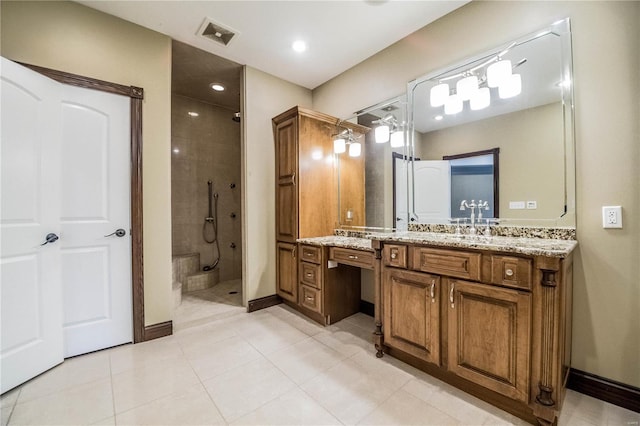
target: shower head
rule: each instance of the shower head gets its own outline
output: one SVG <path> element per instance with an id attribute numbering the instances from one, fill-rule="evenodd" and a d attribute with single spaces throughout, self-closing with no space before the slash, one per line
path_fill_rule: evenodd
<path id="1" fill-rule="evenodd" d="M 232 118 L 232 120 L 236 122 L 240 122 L 241 118 L 241 114 L 240 112 L 236 112 Z"/>

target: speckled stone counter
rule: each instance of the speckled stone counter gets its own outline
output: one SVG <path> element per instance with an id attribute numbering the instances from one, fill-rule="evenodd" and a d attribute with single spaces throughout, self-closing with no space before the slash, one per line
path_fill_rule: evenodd
<path id="1" fill-rule="evenodd" d="M 383 233 L 372 233 L 367 237 L 387 242 L 399 242 L 417 244 L 425 244 L 442 247 L 449 247 L 473 249 L 489 250 L 535 256 L 543 256 L 563 258 L 569 255 L 577 245 L 576 240 L 543 239 L 537 238 L 468 236 L 470 235 L 457 236 L 449 234 L 426 232 L 409 232 Z"/>
<path id="2" fill-rule="evenodd" d="M 373 252 L 374 251 L 371 245 L 371 240 L 366 238 L 361 238 L 341 236 L 337 236 L 333 236 L 317 237 L 311 238 L 297 239 L 299 243 L 322 246 L 328 246 L 348 248 Z"/>
<path id="3" fill-rule="evenodd" d="M 577 245 L 576 240 L 544 239 L 538 238 L 469 236 L 470 235 L 456 236 L 452 234 L 427 232 L 408 232 L 380 233 L 373 233 L 367 234 L 367 238 L 340 236 L 331 236 L 299 239 L 298 242 L 312 245 L 342 247 L 370 251 L 374 251 L 371 247 L 371 239 L 387 242 L 398 242 L 416 244 L 425 244 L 434 246 L 498 251 L 508 253 L 512 253 L 535 256 L 543 256 L 563 258 L 569 255 Z"/>

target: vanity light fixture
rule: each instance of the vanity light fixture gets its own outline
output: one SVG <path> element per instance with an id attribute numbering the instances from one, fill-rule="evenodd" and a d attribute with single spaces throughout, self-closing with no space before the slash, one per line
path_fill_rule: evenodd
<path id="1" fill-rule="evenodd" d="M 390 141 L 390 146 L 393 148 L 399 148 L 404 146 L 405 145 L 404 138 L 404 133 L 402 130 L 398 129 L 398 130 L 392 133 L 391 132 Z"/>
<path id="2" fill-rule="evenodd" d="M 361 144 L 356 139 L 360 136 L 355 136 L 352 129 L 347 128 L 332 136 L 334 137 L 334 154 L 340 154 L 346 152 L 348 145 L 348 150 L 349 156 L 353 157 L 357 157 L 361 155 L 362 148 Z M 338 128 L 341 125 L 338 123 Z"/>
<path id="3" fill-rule="evenodd" d="M 463 110 L 465 101 L 469 101 L 470 110 L 479 110 L 488 107 L 491 102 L 491 92 L 489 88 L 497 88 L 499 97 L 505 99 L 516 96 L 522 92 L 522 80 L 520 74 L 513 74 L 513 70 L 526 62 L 525 57 L 513 66 L 511 61 L 502 58 L 517 43 L 513 43 L 506 48 L 482 63 L 464 71 L 438 79 L 438 83 L 430 89 L 430 104 L 434 107 L 444 106 L 444 112 L 448 115 L 455 115 Z M 449 92 L 449 81 L 455 81 L 455 91 Z"/>
<path id="4" fill-rule="evenodd" d="M 225 90 L 225 87 L 219 83 L 213 83 L 212 82 L 211 87 L 214 91 L 216 91 L 220 92 Z"/>
<path id="5" fill-rule="evenodd" d="M 441 115 L 437 115 L 433 118 L 437 121 L 439 121 L 443 120 L 444 117 Z"/>
<path id="6" fill-rule="evenodd" d="M 376 143 L 386 143 L 390 138 L 390 130 L 389 125 L 385 124 L 383 124 L 375 128 L 375 139 Z"/>
<path id="7" fill-rule="evenodd" d="M 361 143 L 357 142 L 351 142 L 349 146 L 349 156 L 352 157 L 359 157 L 361 154 Z"/>

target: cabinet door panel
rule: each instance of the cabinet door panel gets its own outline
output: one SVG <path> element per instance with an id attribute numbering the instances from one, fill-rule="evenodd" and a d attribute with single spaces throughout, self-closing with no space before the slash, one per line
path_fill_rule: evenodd
<path id="1" fill-rule="evenodd" d="M 297 181 L 298 177 L 296 173 L 298 168 L 298 138 L 297 134 L 298 122 L 297 117 L 293 117 L 278 124 L 275 129 L 275 147 L 277 159 L 276 164 L 276 207 L 277 211 L 276 222 L 276 240 L 294 243 L 298 237 L 298 202 Z"/>
<path id="2" fill-rule="evenodd" d="M 297 303 L 297 291 L 298 287 L 297 276 L 297 269 L 296 244 L 282 243 L 277 243 L 277 294 L 284 299 Z"/>
<path id="3" fill-rule="evenodd" d="M 384 338 L 385 344 L 399 349 L 429 362 L 440 364 L 440 349 L 439 332 L 440 328 L 439 309 L 439 299 L 440 277 L 432 275 L 398 270 L 385 269 L 383 279 L 384 321 Z"/>
<path id="4" fill-rule="evenodd" d="M 448 280 L 449 301 L 448 327 L 449 331 L 448 364 L 449 370 L 460 376 L 505 395 L 523 401 L 527 401 L 528 392 L 530 338 L 530 294 L 457 280 Z"/>

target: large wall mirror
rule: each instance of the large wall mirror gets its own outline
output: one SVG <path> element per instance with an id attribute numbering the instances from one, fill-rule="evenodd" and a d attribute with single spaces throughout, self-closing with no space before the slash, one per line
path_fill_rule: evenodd
<path id="1" fill-rule="evenodd" d="M 564 19 L 538 32 L 410 82 L 408 86 L 409 168 L 409 185 L 408 192 L 410 220 L 419 223 L 447 223 L 471 216 L 469 205 L 476 204 L 475 214 L 482 213 L 484 218 L 496 218 L 503 224 L 542 226 L 575 226 L 575 157 L 574 153 L 571 39 L 569 19 Z"/>
<path id="2" fill-rule="evenodd" d="M 336 162 L 338 171 L 339 211 L 339 226 L 344 229 L 376 231 L 388 231 L 398 227 L 406 229 L 408 217 L 408 165 L 407 159 L 408 143 L 406 97 L 403 95 L 356 112 L 353 116 L 344 120 L 362 125 L 372 130 L 363 135 L 354 135 L 353 141 L 361 144 L 352 157 L 349 148 L 342 150 L 341 143 L 337 142 Z M 354 181 L 358 181 L 362 191 L 354 192 Z M 338 131 L 335 138 L 339 141 L 342 137 Z"/>

